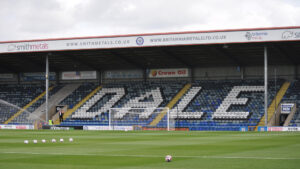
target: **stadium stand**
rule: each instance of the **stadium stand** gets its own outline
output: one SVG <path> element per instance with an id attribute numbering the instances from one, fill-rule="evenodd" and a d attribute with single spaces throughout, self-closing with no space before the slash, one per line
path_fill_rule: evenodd
<path id="1" fill-rule="evenodd" d="M 299 79 L 292 81 L 290 88 L 287 91 L 285 95 L 282 100 L 282 103 L 296 103 L 296 111 L 294 116 L 289 125 L 290 126 L 300 126 L 300 114 L 299 110 L 300 98 L 299 92 L 300 94 L 300 83 Z"/>
<path id="2" fill-rule="evenodd" d="M 106 112 L 112 107 L 114 103 L 120 99 L 125 93 L 124 89 L 122 88 L 104 88 L 98 92 L 82 106 L 72 115 L 72 118 L 88 119 L 92 119 L 93 118 L 97 115 L 101 115 L 102 112 Z M 93 105 L 101 99 L 107 103 L 102 106 L 103 107 L 97 107 L 100 109 L 98 109 L 94 106 Z M 103 97 L 108 94 L 110 94 L 107 96 L 113 96 L 109 98 L 106 97 L 104 99 Z"/>
<path id="3" fill-rule="evenodd" d="M 92 83 L 86 82 L 82 84 L 74 91 L 67 97 L 62 101 L 58 104 L 61 105 L 68 105 L 69 110 L 70 109 L 72 108 L 79 102 L 87 95 L 92 92 L 92 90 L 96 88 L 98 85 L 96 83 Z"/>
<path id="4" fill-rule="evenodd" d="M 22 108 L 36 97 L 43 92 L 43 85 L 31 84 L 1 84 L 0 87 L 0 99 L 1 99 L 11 104 L 20 107 L 18 108 Z M 9 105 L 1 104 L 0 110 L 1 115 L 1 119 L 0 123 L 4 123 L 7 120 L 18 111 L 19 111 L 19 109 Z"/>
<path id="5" fill-rule="evenodd" d="M 263 107 L 264 96 L 263 93 L 263 80 L 207 80 L 203 81 L 197 80 L 192 85 L 173 107 L 170 111 L 171 117 L 176 119 L 176 128 L 188 128 L 191 130 L 239 130 L 239 126 L 256 126 L 264 114 Z M 108 112 L 110 108 L 114 108 L 131 107 L 135 108 L 156 107 L 165 107 L 188 82 L 186 81 L 150 81 L 148 82 L 129 82 L 111 83 L 103 84 L 103 88 L 97 92 L 62 123 L 61 126 L 103 125 L 108 125 Z M 43 91 L 43 85 L 1 85 L 1 93 L 0 98 L 14 98 L 7 101 L 22 107 L 31 101 Z M 70 110 L 72 108 L 99 85 L 95 83 L 84 83 L 58 104 L 60 105 L 67 105 Z M 300 88 L 298 80 L 294 81 L 284 97 L 283 102 L 297 101 Z M 0 107 L 1 112 L 10 112 L 1 115 L 1 124 L 18 111 L 16 108 L 2 104 Z M 276 87 L 271 79 L 269 83 L 269 105 L 284 81 L 285 80 L 279 79 Z M 130 123 L 134 124 L 143 119 L 148 124 L 152 122 L 155 117 L 151 115 L 152 111 L 146 111 Z M 32 104 L 27 110 L 31 112 L 45 102 L 44 96 Z M 28 117 L 28 114 L 23 113 L 10 122 L 12 124 L 19 123 Z M 299 111 L 297 111 L 289 126 L 299 126 Z M 128 119 L 125 112 L 119 112 L 116 116 L 120 121 Z M 61 89 L 64 85 L 56 85 L 50 93 L 50 96 L 54 94 Z M 166 124 L 159 122 L 156 126 L 161 127 Z M 17 98 L 26 98 L 21 100 Z M 163 116 L 165 121 L 166 115 Z"/>
<path id="6" fill-rule="evenodd" d="M 178 119 L 199 119 L 202 117 L 203 113 L 204 112 L 185 112 L 183 111 L 186 107 L 194 98 L 201 89 L 201 87 L 192 87 L 180 100 L 180 102 L 172 109 L 170 113 L 171 113 L 171 118 Z"/>
<path id="7" fill-rule="evenodd" d="M 109 121 L 109 109 L 114 108 L 149 108 L 137 116 L 131 117 L 126 110 L 117 112 L 115 116 L 120 122 L 132 119 L 127 125 L 131 125 L 139 121 L 143 121 L 151 126 L 164 126 L 167 116 L 165 109 L 154 116 L 149 107 L 166 107 L 170 110 L 171 118 L 177 119 L 175 124 L 177 128 L 187 128 L 191 130 L 238 130 L 241 126 L 245 128 L 251 126 L 266 126 L 264 115 L 266 111 L 266 121 L 270 123 L 277 120 L 269 120 L 273 116 L 278 103 L 295 103 L 299 108 L 299 78 L 299 65 L 298 61 L 300 39 L 296 35 L 300 27 L 278 27 L 274 28 L 264 28 L 208 31 L 181 32 L 97 37 L 86 37 L 67 39 L 53 39 L 7 42 L 1 42 L 0 60 L 3 64 L 0 70 L 0 100 L 0 123 L 19 123 L 28 117 L 29 113 L 21 112 L 18 107 L 24 108 L 33 114 L 43 113 L 45 89 L 44 83 L 57 84 L 51 89 L 50 96 L 54 95 L 68 83 L 80 85 L 77 89 L 55 99 L 57 102 L 51 102 L 68 109 L 65 113 L 65 121 L 61 123 L 57 120 L 53 124 L 64 126 L 102 125 L 107 125 Z M 300 126 L 300 116 L 298 108 L 289 126 Z M 268 102 L 264 108 L 264 80 L 268 82 Z M 30 48 L 42 43 L 48 48 Z M 19 48 L 18 45 L 26 42 L 25 46 Z M 44 72 L 50 71 L 50 75 L 45 76 Z M 4 103 L 6 101 L 17 107 Z M 121 43 L 107 43 L 116 41 Z M 275 83 L 277 77 L 281 78 Z"/>
<path id="8" fill-rule="evenodd" d="M 30 119 L 29 118 L 30 115 L 39 107 L 45 102 L 45 95 L 42 95 L 44 96 L 38 99 L 34 102 L 26 109 L 28 111 L 24 111 L 9 122 L 9 124 L 26 123 L 35 123 L 33 122 L 37 119 L 35 118 L 42 118 L 38 116 L 34 118 Z M 55 85 L 57 86 L 53 86 L 53 89 L 49 91 L 49 97 L 51 97 L 53 95 L 63 87 L 63 85 Z M 40 89 L 43 90 L 44 90 L 44 87 Z M 41 91 L 39 92 L 43 92 L 45 91 Z M 32 100 L 34 100 L 35 96 Z"/>
<path id="9" fill-rule="evenodd" d="M 263 80 L 221 80 L 219 81 L 196 81 L 192 86 L 200 86 L 202 87 L 201 91 L 196 96 L 188 105 L 184 111 L 189 112 L 203 112 L 202 118 L 200 120 L 194 119 L 189 120 L 187 119 L 180 119 L 176 121 L 176 127 L 188 127 L 192 130 L 239 130 L 239 126 L 254 126 L 258 124 L 264 113 L 263 107 L 264 97 L 261 87 L 256 87 L 259 86 L 263 86 Z M 242 99 L 244 105 L 231 105 L 230 107 L 220 108 L 220 105 L 225 102 L 226 105 L 229 106 L 225 98 L 230 97 L 230 91 L 235 90 L 241 87 L 235 88 L 235 86 L 241 86 L 244 88 L 250 88 L 246 86 L 255 86 L 258 90 L 254 92 L 244 91 L 246 92 L 241 92 L 238 96 L 238 100 Z M 213 118 L 217 116 L 212 114 L 215 112 L 218 112 L 218 107 L 220 111 L 220 109 L 227 109 L 227 112 L 246 112 L 244 117 L 237 118 L 234 113 L 227 113 L 233 115 L 227 116 L 220 118 Z M 277 91 L 283 82 L 283 80 L 278 80 L 276 88 L 274 85 L 274 81 L 270 81 L 269 86 L 269 105 L 272 100 L 275 94 L 275 87 Z"/>
<path id="10" fill-rule="evenodd" d="M 239 126 L 256 126 L 264 114 L 264 105 L 263 80 L 217 80 L 215 81 L 196 81 L 192 86 L 179 100 L 171 110 L 171 116 L 176 119 L 176 127 L 181 128 L 188 128 L 191 130 L 239 130 Z M 141 82 L 137 83 L 127 82 L 104 84 L 102 89 L 98 92 L 69 117 L 66 121 L 61 124 L 62 126 L 91 125 L 108 125 L 108 110 L 112 107 L 116 108 L 129 107 L 165 107 L 188 81 L 172 81 L 170 82 L 166 81 L 164 82 Z M 271 79 L 269 83 L 269 105 L 276 93 L 285 80 L 278 79 L 276 87 Z M 147 119 L 147 124 L 155 118 L 148 112 L 144 112 L 137 120 Z M 126 117 L 126 112 L 118 114 L 120 120 Z M 77 93 L 84 93 L 84 88 L 78 88 Z M 158 123 L 158 127 L 166 124 Z M 137 121 L 132 121 L 133 125 Z M 68 96 L 70 98 L 75 96 Z M 147 103 L 148 101 L 151 105 Z"/>
<path id="11" fill-rule="evenodd" d="M 89 125 L 93 124 L 104 125 L 108 125 L 108 112 L 109 108 L 113 107 L 117 108 L 126 107 L 140 108 L 145 107 L 162 107 L 166 106 L 169 101 L 173 98 L 184 85 L 187 81 L 175 82 L 128 82 L 114 83 L 104 84 L 102 89 L 76 111 L 71 117 L 66 119 L 67 120 L 60 125 L 82 125 L 84 124 Z M 142 115 L 141 118 L 149 117 L 149 112 Z M 126 114 L 119 114 L 120 118 Z M 114 95 L 115 92 L 118 92 L 118 95 Z M 147 121 L 151 122 L 152 118 Z M 106 93 L 106 95 L 103 94 Z"/>

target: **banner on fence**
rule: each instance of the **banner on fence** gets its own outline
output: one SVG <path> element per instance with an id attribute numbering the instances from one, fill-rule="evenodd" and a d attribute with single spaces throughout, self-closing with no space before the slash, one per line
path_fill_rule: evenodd
<path id="1" fill-rule="evenodd" d="M 289 103 L 284 103 L 286 104 L 281 104 L 281 114 L 289 114 L 291 111 L 294 105 L 295 104 Z"/>

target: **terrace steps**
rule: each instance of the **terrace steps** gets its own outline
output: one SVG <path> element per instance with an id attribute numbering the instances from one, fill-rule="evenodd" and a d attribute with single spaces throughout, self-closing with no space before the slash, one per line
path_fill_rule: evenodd
<path id="1" fill-rule="evenodd" d="M 191 88 L 191 84 L 186 84 L 176 95 L 167 105 L 166 107 L 170 109 L 168 110 L 171 110 L 181 97 Z M 164 110 L 160 112 L 157 116 L 150 124 L 150 126 L 156 126 L 161 120 L 165 115 L 167 112 L 168 111 Z"/>
<path id="2" fill-rule="evenodd" d="M 8 124 L 9 123 L 21 114 L 28 108 L 40 99 L 45 96 L 46 92 L 45 90 L 43 93 L 42 93 L 26 105 L 20 110 L 12 116 L 7 120 L 3 123 L 5 124 Z M 48 91 L 50 91 L 55 87 L 53 86 L 51 87 L 49 87 Z"/>
<path id="3" fill-rule="evenodd" d="M 72 108 L 67 110 L 64 114 L 64 115 L 63 119 L 65 120 L 67 118 L 81 106 L 96 93 L 101 89 L 102 89 L 102 86 L 99 86 L 90 93 L 83 99 L 77 104 Z M 54 122 L 55 125 L 59 125 L 60 123 L 59 119 L 56 119 Z"/>
<path id="4" fill-rule="evenodd" d="M 281 101 L 281 100 L 286 92 L 290 85 L 290 82 L 285 82 L 281 87 L 276 96 L 273 100 L 268 108 L 268 109 L 267 113 L 268 117 L 267 121 L 269 121 L 273 115 L 275 111 L 275 104 L 277 108 L 278 106 Z M 261 119 L 257 126 L 263 126 L 267 125 L 265 123 L 265 114 Z"/>

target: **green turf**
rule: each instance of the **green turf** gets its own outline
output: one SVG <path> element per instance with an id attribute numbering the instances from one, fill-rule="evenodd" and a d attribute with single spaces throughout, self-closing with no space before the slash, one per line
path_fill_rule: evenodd
<path id="1" fill-rule="evenodd" d="M 56 131 L 50 130 L 32 131 L 0 130 L 0 169 L 21 169 L 25 168 L 32 169 L 87 169 L 91 168 L 116 169 L 199 169 L 233 169 L 237 168 L 242 169 L 283 169 L 281 168 L 294 169 L 300 169 L 300 133 L 288 132 L 257 133 L 255 132 L 193 132 L 139 131 L 121 132 L 99 131 Z M 67 141 L 71 136 L 75 142 L 53 143 L 48 142 L 53 138 L 63 138 Z M 173 155 L 173 161 L 169 163 L 163 161 L 166 154 Z M 33 139 L 37 139 L 40 143 L 36 144 L 31 143 Z M 30 140 L 29 144 L 23 144 L 25 139 Z M 41 143 L 41 139 L 47 139 L 47 143 Z"/>

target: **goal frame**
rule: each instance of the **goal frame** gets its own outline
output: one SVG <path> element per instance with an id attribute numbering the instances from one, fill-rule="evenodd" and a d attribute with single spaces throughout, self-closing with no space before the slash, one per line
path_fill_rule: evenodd
<path id="1" fill-rule="evenodd" d="M 113 118 L 112 115 L 114 110 L 129 110 L 127 111 L 133 110 L 145 110 L 149 109 L 154 111 L 151 112 L 152 115 L 155 111 L 159 110 L 159 114 L 157 114 L 157 116 L 162 113 L 166 112 L 167 118 L 166 122 L 167 124 L 166 130 L 169 131 L 171 131 L 170 121 L 171 123 L 170 117 L 171 119 L 170 112 L 170 108 L 166 107 L 153 107 L 137 108 L 123 107 L 121 108 L 111 108 L 109 109 L 108 120 L 108 125 L 110 130 L 114 130 L 113 123 L 112 123 Z M 174 120 L 174 131 L 175 129 L 175 118 Z M 139 126 L 138 124 L 136 125 L 131 125 L 134 126 Z M 129 112 L 126 112 L 126 113 L 127 114 Z M 162 119 L 164 118 L 163 116 Z M 145 127 L 147 126 L 142 126 Z"/>

